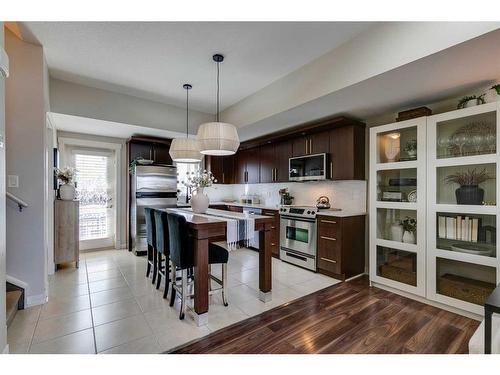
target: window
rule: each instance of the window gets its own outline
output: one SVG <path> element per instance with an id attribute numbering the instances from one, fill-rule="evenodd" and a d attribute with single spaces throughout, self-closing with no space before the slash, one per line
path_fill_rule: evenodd
<path id="1" fill-rule="evenodd" d="M 112 214 L 112 190 L 110 182 L 110 157 L 102 154 L 81 153 L 75 152 L 76 186 L 77 197 L 80 201 L 80 241 L 100 239 L 106 238 L 112 236 L 113 215 Z"/>
<path id="2" fill-rule="evenodd" d="M 187 189 L 183 182 L 187 182 L 187 173 L 196 172 L 200 169 L 200 163 L 176 163 L 177 170 L 178 176 L 177 188 L 179 192 L 178 197 L 178 202 L 187 203 L 186 199 Z"/>

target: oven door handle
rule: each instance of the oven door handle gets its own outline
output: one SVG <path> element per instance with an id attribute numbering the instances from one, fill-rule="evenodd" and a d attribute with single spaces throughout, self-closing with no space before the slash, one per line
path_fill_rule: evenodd
<path id="1" fill-rule="evenodd" d="M 303 222 L 316 223 L 316 219 L 313 219 L 301 218 L 293 216 L 281 215 L 281 219 L 290 220 L 294 221 Z"/>

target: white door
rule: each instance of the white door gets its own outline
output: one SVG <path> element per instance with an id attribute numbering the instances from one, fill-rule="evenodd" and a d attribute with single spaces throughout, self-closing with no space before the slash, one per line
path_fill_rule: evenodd
<path id="1" fill-rule="evenodd" d="M 76 184 L 77 198 L 80 202 L 80 250 L 110 247 L 115 247 L 115 206 L 116 195 L 115 188 L 115 153 L 112 151 L 73 150 L 73 155 L 74 165 L 76 169 Z"/>

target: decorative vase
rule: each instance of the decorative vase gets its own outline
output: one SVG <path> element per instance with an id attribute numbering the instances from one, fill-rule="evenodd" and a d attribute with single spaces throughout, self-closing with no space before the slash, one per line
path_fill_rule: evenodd
<path id="1" fill-rule="evenodd" d="M 65 200 L 70 201 L 75 199 L 76 193 L 74 185 L 67 183 L 68 184 L 63 184 L 59 187 L 60 197 L 61 200 Z"/>
<path id="2" fill-rule="evenodd" d="M 415 244 L 416 242 L 416 240 L 414 232 L 406 231 L 404 231 L 404 233 L 402 237 L 402 242 L 411 244 Z"/>
<path id="3" fill-rule="evenodd" d="M 395 223 L 391 225 L 391 240 L 395 241 L 402 242 L 403 238 L 403 231 L 404 233 L 403 227 L 402 225 L 398 223 Z"/>
<path id="4" fill-rule="evenodd" d="M 500 96 L 495 89 L 491 88 L 485 92 L 485 94 L 484 99 L 486 103 L 491 103 L 496 102 L 500 100 Z"/>
<path id="5" fill-rule="evenodd" d="M 457 204 L 462 205 L 481 205 L 484 199 L 484 189 L 478 187 L 478 185 L 468 185 L 464 186 L 461 186 L 455 190 Z"/>
<path id="6" fill-rule="evenodd" d="M 466 108 L 473 107 L 478 105 L 478 100 L 476 99 L 470 99 L 472 100 L 468 100 L 465 104 L 464 107 Z"/>
<path id="7" fill-rule="evenodd" d="M 200 213 L 198 214 L 204 213 L 206 212 L 209 206 L 209 197 L 204 193 L 204 189 L 203 188 L 199 188 L 195 190 L 195 194 L 191 197 L 191 206 L 194 213 Z"/>

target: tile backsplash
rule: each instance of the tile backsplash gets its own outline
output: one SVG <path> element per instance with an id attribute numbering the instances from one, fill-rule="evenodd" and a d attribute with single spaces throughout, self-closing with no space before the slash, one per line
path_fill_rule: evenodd
<path id="1" fill-rule="evenodd" d="M 315 206 L 318 197 L 324 195 L 330 198 L 330 202 L 332 207 L 355 211 L 366 211 L 366 199 L 367 181 L 316 181 L 300 183 L 295 182 L 283 183 L 251 184 L 221 185 L 215 185 L 205 190 L 212 202 L 219 201 L 223 199 L 232 199 L 239 200 L 240 196 L 248 194 L 258 195 L 262 204 L 269 206 L 277 206 L 280 202 L 279 189 L 287 187 L 294 199 L 293 204 L 300 205 L 310 205 Z"/>

